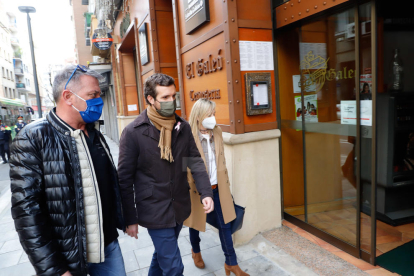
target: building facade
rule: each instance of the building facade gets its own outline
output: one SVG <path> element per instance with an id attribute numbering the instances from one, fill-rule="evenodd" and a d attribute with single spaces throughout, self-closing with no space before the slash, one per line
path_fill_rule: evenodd
<path id="1" fill-rule="evenodd" d="M 403 6 L 391 6 L 384 0 L 293 0 L 287 1 L 255 0 L 172 0 L 118 0 L 112 11 L 119 10 L 112 19 L 107 17 L 105 22 L 112 44 L 106 53 L 91 51 L 110 58 L 118 134 L 147 107 L 143 94 L 143 82 L 154 73 L 165 73 L 175 78 L 177 86 L 179 115 L 188 120 L 193 103 L 200 98 L 209 98 L 217 103 L 216 119 L 223 131 L 231 188 L 236 203 L 247 207 L 244 226 L 234 237 L 236 244 L 245 243 L 258 233 L 280 226 L 282 219 L 286 219 L 358 258 L 381 265 L 389 257 L 388 253 L 414 238 L 414 234 L 406 229 L 414 229 L 414 204 L 410 196 L 414 191 L 414 114 L 413 79 L 407 76 L 414 64 L 410 46 L 413 38 L 414 20 Z M 93 14 L 109 10 L 96 8 Z M 100 1 L 94 1 L 97 8 Z"/>

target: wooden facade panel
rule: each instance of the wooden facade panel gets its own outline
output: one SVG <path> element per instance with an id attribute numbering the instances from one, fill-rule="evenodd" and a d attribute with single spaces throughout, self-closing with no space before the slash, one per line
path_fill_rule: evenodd
<path id="1" fill-rule="evenodd" d="M 290 0 L 284 4 L 277 7 L 276 10 L 276 22 L 277 28 L 279 28 L 287 25 L 302 19 L 321 12 L 328 9 L 338 5 L 350 1 L 348 0 L 314 0 L 298 1 Z"/>
<path id="2" fill-rule="evenodd" d="M 218 124 L 226 125 L 230 125 L 229 105 L 227 75 L 225 70 L 227 65 L 225 62 L 226 58 L 224 36 L 223 32 L 202 44 L 183 54 L 182 59 L 183 85 L 183 93 L 182 97 L 184 97 L 186 114 L 188 119 L 192 107 L 195 101 L 192 101 L 190 95 L 193 95 L 198 92 L 211 91 L 216 89 L 220 89 L 220 99 L 212 99 L 216 104 L 216 119 Z M 204 61 L 209 59 L 209 54 L 213 58 L 217 58 L 218 54 L 222 59 L 222 64 L 223 68 L 214 72 L 200 76 L 197 73 L 197 64 L 200 58 Z M 187 64 L 193 64 L 194 72 L 194 76 L 190 79 L 186 77 L 187 73 L 186 68 Z M 217 53 L 220 49 L 220 54 Z"/>
<path id="3" fill-rule="evenodd" d="M 184 1 L 180 0 L 176 2 L 178 4 L 177 9 L 178 7 L 179 22 L 180 34 L 181 38 L 180 39 L 181 47 L 185 47 L 185 46 L 203 35 L 216 27 L 224 22 L 223 10 L 223 6 L 226 2 L 214 0 L 209 0 L 210 21 L 203 24 L 197 30 L 190 34 L 186 35 L 185 27 L 184 10 L 183 2 Z"/>
<path id="4" fill-rule="evenodd" d="M 155 0 L 155 10 L 169 11 L 172 12 L 172 1 L 170 0 Z"/>
<path id="5" fill-rule="evenodd" d="M 135 86 L 127 86 L 125 87 L 126 95 L 126 105 L 129 106 L 133 106 L 135 105 L 137 109 L 136 111 L 127 111 L 127 114 L 128 116 L 139 115 L 139 107 L 138 98 L 137 87 Z"/>
<path id="6" fill-rule="evenodd" d="M 296 121 L 295 99 L 294 99 L 292 75 L 300 75 L 299 40 L 299 32 L 297 28 L 293 30 L 281 31 L 276 38 L 278 51 L 279 97 L 280 114 L 281 120 Z M 303 145 L 302 132 L 295 129 L 281 128 L 282 142 L 281 147 L 282 161 L 284 204 L 285 207 L 299 206 L 304 204 L 304 176 L 303 172 L 304 168 L 303 159 Z"/>
<path id="7" fill-rule="evenodd" d="M 123 59 L 123 68 L 124 68 L 123 72 L 124 76 L 125 86 L 135 85 L 136 87 L 136 79 L 135 70 L 134 55 L 131 53 L 122 53 Z"/>
<path id="8" fill-rule="evenodd" d="M 241 75 L 243 96 L 243 109 L 244 121 L 245 125 L 252 125 L 257 124 L 262 126 L 268 130 L 271 125 L 275 129 L 277 128 L 276 103 L 276 87 L 274 82 L 275 78 L 274 71 L 241 71 Z M 248 116 L 246 110 L 246 90 L 245 75 L 248 73 L 254 73 L 256 72 L 268 72 L 271 74 L 272 106 L 272 113 L 260 115 Z M 244 41 L 272 41 L 272 30 L 261 29 L 257 29 L 239 28 L 239 40 Z M 250 131 L 265 130 L 265 129 L 250 128 L 246 127 L 245 131 L 248 132 Z M 264 125 L 263 124 L 267 123 L 274 123 Z"/>
<path id="9" fill-rule="evenodd" d="M 160 63 L 176 63 L 176 59 L 175 42 L 174 33 L 173 16 L 172 12 L 162 11 L 156 11 L 156 16 L 158 32 L 159 52 L 160 59 Z"/>
<path id="10" fill-rule="evenodd" d="M 237 12 L 238 20 L 265 20 L 270 21 L 272 20 L 271 15 L 271 1 L 267 0 L 237 0 Z"/>

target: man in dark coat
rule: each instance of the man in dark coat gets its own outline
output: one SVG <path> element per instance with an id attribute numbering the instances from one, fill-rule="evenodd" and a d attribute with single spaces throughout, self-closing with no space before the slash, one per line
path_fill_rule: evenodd
<path id="1" fill-rule="evenodd" d="M 190 168 L 203 204 L 206 214 L 214 209 L 212 198 L 213 194 L 206 168 L 195 143 L 189 124 L 174 113 L 176 106 L 175 100 L 176 90 L 173 77 L 162 74 L 154 74 L 146 80 L 144 87 L 146 101 L 150 106 L 124 129 L 120 140 L 119 161 L 118 168 L 127 232 L 132 237 L 137 238 L 138 224 L 147 228 L 153 242 L 155 250 L 149 272 L 149 276 L 159 276 L 163 275 L 174 276 L 183 275 L 184 268 L 179 251 L 177 240 L 184 221 L 188 218 L 191 212 L 191 203 L 187 178 L 187 167 Z"/>
<path id="2" fill-rule="evenodd" d="M 6 125 L 2 124 L 1 118 L 0 120 L 0 155 L 2 158 L 2 162 L 0 162 L 0 164 L 8 163 L 8 161 L 10 158 L 9 140 L 11 139 L 11 128 Z M 7 158 L 6 160 L 6 156 L 7 154 Z"/>
<path id="3" fill-rule="evenodd" d="M 121 251 L 117 239 L 118 235 L 117 228 L 125 230 L 117 172 L 104 137 L 97 129 L 97 121 L 101 115 L 103 104 L 100 94 L 99 79 L 101 75 L 85 67 L 71 65 L 67 67 L 57 74 L 54 80 L 53 93 L 56 104 L 56 108 L 49 112 L 46 119 L 37 120 L 23 128 L 13 140 L 10 171 L 12 200 L 12 216 L 23 248 L 39 276 L 74 275 L 102 275 L 119 276 L 126 275 Z"/>

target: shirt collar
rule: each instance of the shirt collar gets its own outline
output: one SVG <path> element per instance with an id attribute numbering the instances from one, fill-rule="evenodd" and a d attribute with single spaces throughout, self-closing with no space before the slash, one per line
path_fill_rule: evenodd
<path id="1" fill-rule="evenodd" d="M 200 131 L 199 130 L 198 135 L 201 142 L 203 139 L 206 139 Z M 213 131 L 210 139 L 211 140 L 213 140 L 214 136 L 214 135 Z"/>

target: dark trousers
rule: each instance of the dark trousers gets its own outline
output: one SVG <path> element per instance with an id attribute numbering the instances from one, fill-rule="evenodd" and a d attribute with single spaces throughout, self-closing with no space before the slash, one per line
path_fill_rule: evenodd
<path id="1" fill-rule="evenodd" d="M 3 141 L 1 142 L 0 143 L 0 155 L 5 162 L 8 160 L 10 159 L 10 152 L 9 145 L 8 141 Z M 7 156 L 7 160 L 6 159 L 6 154 Z"/>
<path id="2" fill-rule="evenodd" d="M 178 237 L 183 225 L 178 223 L 175 228 L 155 229 L 148 229 L 148 232 L 153 242 L 155 249 L 149 271 L 148 276 L 183 276 L 184 266 L 182 262 L 180 251 L 178 245 Z"/>
<path id="3" fill-rule="evenodd" d="M 225 261 L 227 265 L 233 266 L 238 264 L 237 259 L 232 240 L 231 225 L 230 223 L 226 224 L 224 223 L 224 219 L 221 207 L 218 188 L 213 190 L 214 210 L 213 212 L 215 212 L 218 220 L 219 226 L 219 235 L 221 242 L 222 249 L 224 253 L 225 257 Z M 190 227 L 189 232 L 190 240 L 194 253 L 200 253 L 200 242 L 201 240 L 199 236 L 199 231 L 191 228 Z"/>

